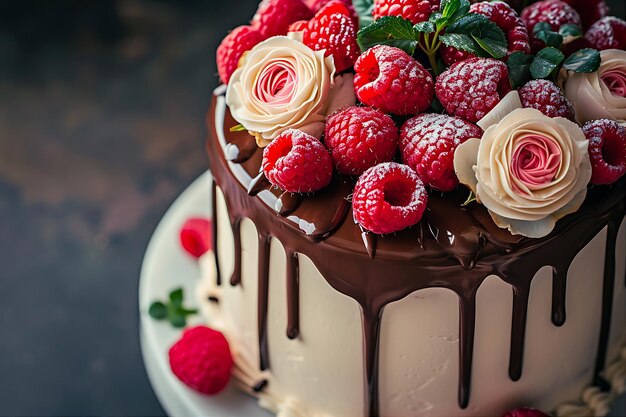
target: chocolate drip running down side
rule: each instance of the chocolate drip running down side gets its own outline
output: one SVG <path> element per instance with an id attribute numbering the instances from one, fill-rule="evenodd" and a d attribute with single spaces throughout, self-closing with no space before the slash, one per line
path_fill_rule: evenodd
<path id="1" fill-rule="evenodd" d="M 207 144 L 212 173 L 224 196 L 235 240 L 235 270 L 230 284 L 240 284 L 241 266 L 241 248 L 240 223 L 243 218 L 252 219 L 259 235 L 259 340 L 261 368 L 269 366 L 266 326 L 268 276 L 271 238 L 277 238 L 286 250 L 287 262 L 288 338 L 299 335 L 299 300 L 297 254 L 307 255 L 330 286 L 355 300 L 362 308 L 365 366 L 369 391 L 369 416 L 378 416 L 378 351 L 381 319 L 385 306 L 421 289 L 442 288 L 453 291 L 459 298 L 459 407 L 466 408 L 470 401 L 477 291 L 488 276 L 496 275 L 511 286 L 514 295 L 510 349 L 509 375 L 514 381 L 522 377 L 528 298 L 533 278 L 542 267 L 551 266 L 553 270 L 552 320 L 557 326 L 565 322 L 567 272 L 577 253 L 608 224 L 611 231 L 607 237 L 607 252 L 614 251 L 605 260 L 602 331 L 600 336 L 596 375 L 602 370 L 606 357 L 611 311 L 607 304 L 612 303 L 614 271 L 616 231 L 625 213 L 626 179 L 611 187 L 595 187 L 578 213 L 562 218 L 549 236 L 539 239 L 530 239 L 512 235 L 494 224 L 485 208 L 477 204 L 462 209 L 466 194 L 461 190 L 441 196 L 434 193 L 430 196 L 425 217 L 415 227 L 387 236 L 376 236 L 363 232 L 350 215 L 349 198 L 355 181 L 335 174 L 330 186 L 312 195 L 299 196 L 286 212 L 275 208 L 285 206 L 284 193 L 266 184 L 260 187 L 261 151 L 239 164 L 228 161 L 223 154 L 228 145 L 245 146 L 255 140 L 245 132 L 228 132 L 236 123 L 226 108 L 223 97 L 215 94 L 208 119 L 210 135 Z M 256 197 L 248 196 L 248 189 L 256 191 Z"/>

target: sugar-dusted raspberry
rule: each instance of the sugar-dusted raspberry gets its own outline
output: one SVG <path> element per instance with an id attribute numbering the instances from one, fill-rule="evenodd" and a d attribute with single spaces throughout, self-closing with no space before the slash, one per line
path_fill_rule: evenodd
<path id="1" fill-rule="evenodd" d="M 626 49 L 626 21 L 613 16 L 605 17 L 593 24 L 586 33 L 585 37 L 595 49 L 601 50 L 612 49 Z"/>
<path id="2" fill-rule="evenodd" d="M 517 51 L 525 53 L 530 53 L 529 36 L 525 25 L 515 10 L 506 3 L 499 1 L 492 2 L 488 1 L 471 4 L 470 12 L 483 15 L 493 22 L 503 30 L 507 38 L 509 54 Z M 441 50 L 441 54 L 444 61 L 448 66 L 474 56 L 470 53 L 462 51 L 450 46 L 442 46 Z"/>
<path id="3" fill-rule="evenodd" d="M 422 180 L 432 187 L 441 191 L 449 191 L 455 188 L 459 183 L 455 173 L 453 163 L 455 149 L 462 143 L 471 138 L 480 138 L 483 132 L 479 127 L 460 118 L 439 114 L 421 114 L 406 121 L 401 130 L 399 143 L 403 162 L 416 171 Z"/>
<path id="4" fill-rule="evenodd" d="M 352 68 L 360 53 L 360 49 L 356 41 L 357 27 L 354 22 L 350 10 L 341 0 L 333 0 L 322 7 L 309 22 L 300 21 L 294 23 L 289 27 L 290 32 L 303 32 L 303 42 L 313 50 L 325 50 L 325 56 L 333 56 L 336 69 L 339 72 Z"/>
<path id="5" fill-rule="evenodd" d="M 536 409 L 530 408 L 517 408 L 506 413 L 501 417 L 549 417 L 548 414 Z"/>
<path id="6" fill-rule="evenodd" d="M 233 361 L 227 340 L 222 333 L 205 326 L 198 326 L 186 330 L 181 337 L 169 350 L 169 360 L 172 371 L 181 381 L 191 388 L 201 393 L 210 395 L 218 393 L 226 386 L 230 378 Z"/>
<path id="7" fill-rule="evenodd" d="M 322 143 L 314 137 L 296 129 L 290 129 L 277 136 L 263 151 L 262 170 L 270 183 L 281 188 L 282 190 L 295 193 L 306 193 L 316 191 L 325 187 L 330 182 L 332 175 L 332 161 L 330 155 Z"/>
<path id="8" fill-rule="evenodd" d="M 251 49 L 259 43 L 263 41 L 265 37 L 251 26 L 239 26 L 227 35 L 222 41 L 217 50 L 217 65 L 220 78 L 223 83 L 227 84 L 232 74 L 236 69 L 241 56 L 247 51 Z"/>
<path id="9" fill-rule="evenodd" d="M 438 76 L 436 84 L 436 94 L 443 106 L 449 114 L 457 116 L 474 123 L 478 121 L 497 105 L 500 101 L 511 89 L 508 77 L 507 65 L 494 59 L 472 58 L 455 64 Z"/>
<path id="10" fill-rule="evenodd" d="M 594 23 L 600 19 L 608 15 L 609 11 L 609 8 L 605 0 L 563 0 L 568 4 L 574 8 L 578 13 L 582 21 L 583 29 L 587 29 Z"/>
<path id="11" fill-rule="evenodd" d="M 201 218 L 188 218 L 185 222 L 180 230 L 179 236 L 181 245 L 185 251 L 194 257 L 198 258 L 211 249 L 211 222 L 209 219 Z"/>
<path id="12" fill-rule="evenodd" d="M 542 80 L 532 80 L 525 84 L 519 91 L 520 97 L 522 104 L 525 108 L 533 108 L 538 110 L 547 116 L 552 117 L 563 117 L 574 121 L 574 110 L 572 104 L 565 96 L 562 91 L 557 85 L 550 81 L 541 79 Z"/>
<path id="13" fill-rule="evenodd" d="M 602 119 L 588 122 L 583 126 L 583 131 L 589 142 L 589 152 L 592 168 L 592 174 L 590 182 L 593 184 L 611 184 L 615 182 L 626 173 L 626 129 L 614 120 Z"/>
<path id="14" fill-rule="evenodd" d="M 251 25 L 256 28 L 266 38 L 279 35 L 286 35 L 289 27 L 291 23 L 301 20 L 307 20 L 311 18 L 313 14 L 307 5 L 300 0 L 263 0 L 259 5 L 258 9 L 251 22 Z"/>
<path id="15" fill-rule="evenodd" d="M 355 187 L 352 200 L 354 218 L 363 228 L 377 234 L 386 234 L 404 229 L 419 222 L 425 209 L 428 197 L 426 190 L 419 176 L 409 166 L 393 162 L 386 162 L 370 168 L 361 175 Z"/>
<path id="16" fill-rule="evenodd" d="M 565 24 L 573 24 L 581 27 L 581 20 L 579 15 L 576 10 L 561 0 L 543 0 L 526 7 L 521 14 L 521 18 L 526 26 L 530 37 L 533 50 L 537 50 L 542 47 L 543 42 L 534 39 L 533 30 L 536 24 L 540 22 L 549 23 L 553 31 L 558 31 L 561 26 Z"/>
<path id="17" fill-rule="evenodd" d="M 337 0 L 307 0 L 306 3 L 314 14 L 318 12 L 326 5 L 330 2 Z M 358 15 L 353 6 L 352 0 L 339 0 L 342 3 L 349 9 L 350 15 L 355 23 L 355 24 L 358 29 Z"/>
<path id="18" fill-rule="evenodd" d="M 416 114 L 424 110 L 429 106 L 434 94 L 434 84 L 431 74 L 417 61 L 399 48 L 383 45 L 378 45 L 364 52 L 357 60 L 354 67 L 355 71 L 354 84 L 356 94 L 359 100 L 366 104 L 397 115 L 407 115 Z"/>
<path id="19" fill-rule="evenodd" d="M 374 6 L 372 15 L 376 19 L 386 16 L 399 16 L 411 21 L 414 24 L 428 20 L 432 12 L 437 11 L 440 4 L 439 0 L 374 0 Z"/>
<path id="20" fill-rule="evenodd" d="M 379 163 L 391 161 L 396 153 L 398 140 L 398 131 L 391 117 L 379 110 L 368 107 L 359 107 L 353 106 L 340 111 L 330 116 L 326 122 L 324 142 L 331 152 L 333 162 L 338 172 L 348 175 L 359 175 L 369 168 Z"/>

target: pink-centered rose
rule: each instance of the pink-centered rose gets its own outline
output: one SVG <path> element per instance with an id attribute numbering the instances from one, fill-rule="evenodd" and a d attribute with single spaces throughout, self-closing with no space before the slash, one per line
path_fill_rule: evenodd
<path id="1" fill-rule="evenodd" d="M 506 116 L 490 118 L 488 114 L 481 125 L 485 131 L 481 139 L 470 139 L 457 148 L 454 158 L 455 170 L 461 183 L 465 184 L 476 194 L 477 200 L 487 208 L 495 223 L 500 227 L 509 229 L 511 233 L 537 238 L 550 234 L 558 219 L 578 210 L 586 195 L 587 185 L 591 176 L 591 166 L 587 150 L 588 142 L 579 126 L 563 117 L 551 118 L 534 109 L 522 109 L 516 91 L 510 93 L 493 112 Z"/>
<path id="2" fill-rule="evenodd" d="M 352 85 L 352 75 L 335 76 L 335 68 L 332 57 L 324 57 L 324 51 L 314 51 L 302 43 L 300 33 L 291 33 L 287 36 L 277 36 L 260 43 L 242 57 L 236 70 L 232 75 L 227 88 L 226 102 L 234 119 L 238 122 L 256 138 L 258 145 L 264 147 L 285 130 L 292 128 L 298 129 L 319 138 L 323 132 L 325 116 L 342 107 L 354 105 L 355 97 Z"/>
<path id="3" fill-rule="evenodd" d="M 577 122 L 581 125 L 588 121 L 600 119 L 608 119 L 615 120 L 622 124 L 626 123 L 626 51 L 615 49 L 601 50 L 601 63 L 598 71 L 591 73 L 578 73 L 562 70 L 560 77 L 566 96 L 573 104 Z"/>

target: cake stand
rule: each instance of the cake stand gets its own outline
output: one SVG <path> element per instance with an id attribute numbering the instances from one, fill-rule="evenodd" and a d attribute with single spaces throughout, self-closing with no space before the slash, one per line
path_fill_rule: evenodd
<path id="1" fill-rule="evenodd" d="M 200 277 L 200 270 L 197 262 L 183 251 L 179 244 L 178 238 L 180 228 L 188 217 L 210 217 L 212 175 L 208 171 L 197 179 L 182 193 L 165 214 L 154 232 L 145 254 L 141 270 L 139 289 L 140 331 L 142 354 L 149 379 L 160 402 L 170 417 L 226 416 L 257 417 L 269 417 L 273 415 L 260 408 L 255 399 L 239 391 L 233 386 L 227 387 L 225 391 L 215 396 L 206 396 L 199 394 L 182 384 L 171 372 L 168 361 L 168 349 L 180 337 L 181 329 L 175 329 L 165 322 L 153 320 L 148 313 L 149 305 L 156 300 L 166 299 L 172 289 L 182 287 L 185 293 L 185 304 L 194 307 L 197 303 L 195 296 L 195 287 Z M 612 416 L 626 416 L 626 395 L 620 398 L 614 405 Z M 204 324 L 199 316 L 194 316 L 188 321 L 189 325 Z"/>

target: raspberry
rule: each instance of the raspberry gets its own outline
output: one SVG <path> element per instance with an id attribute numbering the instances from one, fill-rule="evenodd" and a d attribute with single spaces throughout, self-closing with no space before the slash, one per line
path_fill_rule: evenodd
<path id="1" fill-rule="evenodd" d="M 265 39 L 258 31 L 250 26 L 239 26 L 226 36 L 222 41 L 217 50 L 217 65 L 220 78 L 223 83 L 227 84 L 232 74 L 237 68 L 240 59 L 243 54 Z"/>
<path id="2" fill-rule="evenodd" d="M 196 258 L 198 258 L 211 249 L 211 221 L 203 218 L 188 218 L 185 222 L 180 231 L 179 235 L 181 246 L 191 255 Z"/>
<path id="3" fill-rule="evenodd" d="M 542 411 L 531 408 L 520 408 L 509 411 L 501 417 L 550 417 Z"/>
<path id="4" fill-rule="evenodd" d="M 330 149 L 333 162 L 338 172 L 348 175 L 359 175 L 369 168 L 379 163 L 391 161 L 397 151 L 398 132 L 393 120 L 389 116 L 378 110 L 368 107 L 349 107 L 330 116 L 327 120 L 325 130 L 325 145 Z"/>
<path id="5" fill-rule="evenodd" d="M 301 20 L 307 20 L 312 17 L 312 13 L 308 6 L 300 0 L 263 0 L 259 5 L 258 9 L 250 24 L 254 27 L 266 38 L 279 35 L 286 35 L 291 23 Z"/>
<path id="6" fill-rule="evenodd" d="M 604 0 L 562 0 L 566 3 L 573 7 L 578 13 L 581 19 L 582 23 L 584 29 L 588 29 L 591 25 L 600 19 L 608 15 L 609 8 Z"/>
<path id="7" fill-rule="evenodd" d="M 355 185 L 352 201 L 354 218 L 363 228 L 377 234 L 386 234 L 404 229 L 419 222 L 425 209 L 428 197 L 426 190 L 420 178 L 412 169 L 405 165 L 392 162 L 386 162 L 370 168 L 363 173 Z"/>
<path id="8" fill-rule="evenodd" d="M 581 21 L 577 11 L 566 3 L 560 0 L 544 0 L 536 3 L 532 4 L 524 9 L 521 14 L 521 18 L 526 26 L 531 40 L 532 50 L 537 51 L 543 47 L 543 42 L 535 39 L 533 35 L 533 30 L 536 24 L 540 22 L 545 22 L 550 24 L 553 31 L 557 32 L 562 25 L 567 24 L 573 24 L 581 27 Z"/>
<path id="9" fill-rule="evenodd" d="M 479 127 L 460 118 L 437 114 L 421 114 L 405 122 L 400 133 L 400 148 L 403 162 L 416 171 L 422 180 L 432 187 L 441 191 L 449 191 L 455 188 L 459 183 L 455 173 L 453 163 L 455 149 L 462 143 L 471 138 L 480 138 L 483 132 Z"/>
<path id="10" fill-rule="evenodd" d="M 385 16 L 399 16 L 411 21 L 414 24 L 428 20 L 428 19 L 433 12 L 438 10 L 440 2 L 437 0 L 374 0 L 374 6 L 372 14 L 375 20 Z"/>
<path id="11" fill-rule="evenodd" d="M 283 190 L 294 193 L 303 193 L 316 191 L 325 187 L 330 182 L 332 175 L 332 161 L 328 152 L 321 142 L 314 137 L 296 129 L 290 129 L 277 136 L 264 150 L 263 155 L 262 168 L 265 175 L 272 184 L 279 187 Z"/>
<path id="12" fill-rule="evenodd" d="M 565 96 L 562 91 L 557 85 L 550 81 L 541 79 L 543 80 L 533 80 L 524 85 L 519 91 L 520 97 L 523 107 L 536 109 L 540 111 L 545 115 L 551 117 L 563 117 L 568 119 L 574 121 L 574 110 L 572 104 Z"/>
<path id="13" fill-rule="evenodd" d="M 405 115 L 416 114 L 424 110 L 429 106 L 434 94 L 434 85 L 432 77 L 428 71 L 418 62 L 399 48 L 383 45 L 378 45 L 368 50 L 357 59 L 354 67 L 355 71 L 354 84 L 356 94 L 359 100 L 366 104 L 397 115 Z"/>
<path id="14" fill-rule="evenodd" d="M 611 184 L 615 182 L 626 173 L 626 129 L 614 120 L 602 119 L 588 122 L 584 125 L 583 130 L 587 139 L 589 140 L 589 152 L 592 168 L 592 174 L 590 182 L 593 184 Z"/>
<path id="15" fill-rule="evenodd" d="M 289 30 L 293 32 L 303 32 L 303 42 L 313 50 L 325 50 L 325 56 L 333 56 L 336 69 L 339 72 L 347 70 L 353 66 L 360 53 L 360 49 L 356 41 L 356 37 L 357 27 L 356 27 L 349 10 L 341 0 L 334 0 L 325 5 L 308 23 L 302 21 L 296 22 L 290 26 Z"/>
<path id="16" fill-rule="evenodd" d="M 469 7 L 471 12 L 483 15 L 493 22 L 505 32 L 508 42 L 509 54 L 516 51 L 526 53 L 530 52 L 529 38 L 527 30 L 519 15 L 506 3 L 500 1 L 492 2 L 485 1 L 473 4 Z M 453 47 L 446 46 L 442 46 L 441 51 L 444 62 L 449 65 L 475 56 L 467 52 L 461 51 Z"/>
<path id="17" fill-rule="evenodd" d="M 592 25 L 586 33 L 585 37 L 591 44 L 595 48 L 599 50 L 614 49 L 626 49 L 626 21 L 625 21 L 613 16 L 603 18 Z"/>
<path id="18" fill-rule="evenodd" d="M 184 331 L 182 338 L 175 343 L 169 350 L 169 360 L 172 371 L 181 381 L 191 388 L 201 393 L 210 395 L 218 393 L 225 387 L 229 380 L 233 362 L 228 343 L 223 334 L 205 326 L 197 326 Z"/>
<path id="19" fill-rule="evenodd" d="M 355 27 L 358 28 L 359 18 L 358 20 L 358 15 L 354 8 L 351 0 L 307 0 L 307 4 L 313 13 L 319 12 L 324 6 L 330 2 L 334 1 L 338 1 L 344 4 L 347 8 L 355 24 Z"/>
<path id="20" fill-rule="evenodd" d="M 500 101 L 511 89 L 508 77 L 507 65 L 494 59 L 471 58 L 454 64 L 439 76 L 436 83 L 436 94 L 443 106 L 449 114 L 457 116 L 474 123 L 478 121 L 497 105 Z"/>

